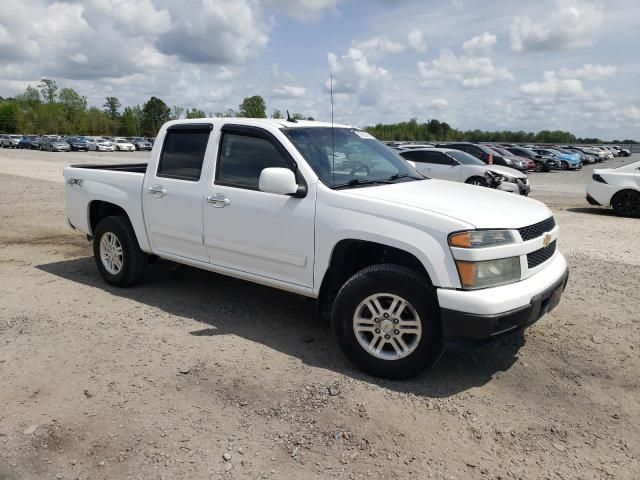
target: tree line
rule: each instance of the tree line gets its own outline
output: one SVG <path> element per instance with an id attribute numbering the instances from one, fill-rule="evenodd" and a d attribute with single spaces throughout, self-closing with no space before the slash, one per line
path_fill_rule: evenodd
<path id="1" fill-rule="evenodd" d="M 455 141 L 488 142 L 539 143 L 566 144 L 582 143 L 587 144 L 608 143 L 596 138 L 579 138 L 569 132 L 557 130 L 553 131 L 543 130 L 536 133 L 532 132 L 502 130 L 504 131 L 462 130 L 454 128 L 445 122 L 441 122 L 435 119 L 430 120 L 425 123 L 419 123 L 415 117 L 408 121 L 391 124 L 378 124 L 364 128 L 378 139 L 397 141 Z M 627 139 L 623 140 L 614 140 L 610 143 L 619 144 L 637 143 L 633 140 Z"/>
<path id="2" fill-rule="evenodd" d="M 207 113 L 196 107 L 188 108 L 177 106 L 170 107 L 160 98 L 153 96 L 144 104 L 123 107 L 119 99 L 113 96 L 107 96 L 101 108 L 88 105 L 87 98 L 71 88 L 59 86 L 54 80 L 43 78 L 36 87 L 29 85 L 23 93 L 12 98 L 0 98 L 0 133 L 27 134 L 57 134 L 143 136 L 154 137 L 165 122 L 182 118 L 237 117 L 267 118 L 267 110 L 265 100 L 259 95 L 245 98 L 237 110 L 231 109 L 224 112 Z M 272 112 L 272 118 L 284 118 L 283 113 L 277 109 Z M 314 119 L 295 112 L 292 117 L 298 119 Z"/>
<path id="3" fill-rule="evenodd" d="M 196 107 L 169 106 L 160 98 L 153 96 L 144 104 L 123 107 L 117 96 L 107 96 L 101 108 L 88 105 L 86 96 L 82 96 L 72 88 L 58 86 L 54 80 L 43 78 L 36 87 L 29 85 L 23 93 L 12 98 L 0 98 L 0 133 L 39 134 L 117 135 L 126 136 L 155 136 L 162 124 L 170 120 L 185 118 L 232 117 L 267 118 L 267 108 L 265 100 L 259 95 L 244 98 L 237 110 L 229 109 L 224 112 L 207 113 Z M 599 138 L 576 138 L 571 132 L 543 130 L 537 133 L 521 131 L 507 131 L 459 130 L 444 122 L 434 119 L 420 124 L 415 117 L 408 121 L 390 124 L 378 124 L 364 128 L 370 133 L 381 140 L 411 141 L 462 141 L 485 142 L 548 143 L 603 143 Z M 271 118 L 279 119 L 286 118 L 281 110 L 276 109 L 271 112 Z M 314 120 L 311 117 L 295 112 L 289 118 Z M 627 139 L 621 141 L 615 140 L 611 143 L 637 143 Z"/>

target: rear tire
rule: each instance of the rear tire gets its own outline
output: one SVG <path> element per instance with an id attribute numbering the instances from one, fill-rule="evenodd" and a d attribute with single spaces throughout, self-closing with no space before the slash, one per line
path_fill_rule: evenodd
<path id="1" fill-rule="evenodd" d="M 615 194 L 611 201 L 611 205 L 614 211 L 618 215 L 627 217 L 640 216 L 640 192 L 632 190 L 624 190 Z"/>
<path id="2" fill-rule="evenodd" d="M 486 187 L 488 186 L 488 183 L 486 179 L 482 177 L 478 176 L 474 176 L 467 179 L 465 183 L 473 185 L 481 186 Z"/>
<path id="3" fill-rule="evenodd" d="M 392 264 L 377 264 L 361 270 L 348 279 L 339 292 L 333 306 L 331 319 L 333 332 L 341 349 L 347 358 L 363 371 L 372 375 L 389 379 L 406 379 L 422 373 L 438 361 L 443 351 L 443 344 L 439 310 L 434 290 L 427 278 L 415 271 L 403 266 Z"/>
<path id="4" fill-rule="evenodd" d="M 134 285 L 140 282 L 144 275 L 146 264 L 146 254 L 140 250 L 133 228 L 128 218 L 121 216 L 110 216 L 102 219 L 98 224 L 94 232 L 93 245 L 94 257 L 99 271 L 104 280 L 109 284 L 120 287 L 126 287 Z"/>

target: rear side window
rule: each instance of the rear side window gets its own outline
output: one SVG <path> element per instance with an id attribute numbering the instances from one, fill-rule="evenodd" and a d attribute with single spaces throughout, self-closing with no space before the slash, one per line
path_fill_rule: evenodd
<path id="1" fill-rule="evenodd" d="M 164 177 L 190 181 L 198 181 L 200 178 L 205 154 L 210 132 L 210 128 L 197 128 L 192 129 L 169 129 L 166 134 L 157 173 L 157 177 Z"/>
<path id="2" fill-rule="evenodd" d="M 259 178 L 263 169 L 271 167 L 290 168 L 289 164 L 277 148 L 270 140 L 249 134 L 241 133 L 224 132 L 219 154 L 216 177 L 216 183 L 236 187 L 257 190 L 259 185 Z"/>
<path id="3" fill-rule="evenodd" d="M 418 151 L 405 151 L 400 153 L 401 156 L 406 159 L 412 161 L 420 163 L 428 162 L 428 159 L 426 155 L 426 152 Z"/>
<path id="4" fill-rule="evenodd" d="M 442 165 L 451 165 L 455 163 L 449 158 L 440 152 L 428 152 L 428 160 L 426 160 L 430 163 Z"/>

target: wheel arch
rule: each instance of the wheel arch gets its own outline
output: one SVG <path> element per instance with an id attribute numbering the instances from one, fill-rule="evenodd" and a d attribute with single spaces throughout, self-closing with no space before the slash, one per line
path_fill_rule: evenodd
<path id="1" fill-rule="evenodd" d="M 146 232 L 140 232 L 139 229 L 126 210 L 121 206 L 109 201 L 101 200 L 92 200 L 88 205 L 88 217 L 89 235 L 92 236 L 98 223 L 104 218 L 110 216 L 123 216 L 128 220 L 132 227 L 139 246 L 143 251 L 148 251 L 149 248 L 146 239 Z"/>
<path id="2" fill-rule="evenodd" d="M 330 318 L 333 303 L 340 288 L 353 274 L 369 266 L 386 263 L 404 266 L 424 276 L 429 285 L 433 287 L 432 279 L 427 269 L 417 256 L 406 250 L 386 244 L 368 240 L 350 238 L 340 240 L 333 248 L 327 269 L 323 276 L 318 297 L 318 308 L 320 316 L 326 320 Z"/>

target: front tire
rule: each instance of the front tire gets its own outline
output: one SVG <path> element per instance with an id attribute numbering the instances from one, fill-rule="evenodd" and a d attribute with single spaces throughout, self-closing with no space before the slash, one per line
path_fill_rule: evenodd
<path id="1" fill-rule="evenodd" d="M 443 351 L 443 345 L 438 304 L 433 288 L 424 276 L 406 267 L 393 264 L 377 264 L 361 270 L 348 279 L 339 291 L 332 309 L 332 329 L 339 345 L 347 358 L 362 370 L 372 375 L 389 379 L 403 379 L 413 377 L 423 372 L 437 362 Z"/>
<path id="2" fill-rule="evenodd" d="M 140 282 L 143 278 L 146 264 L 146 254 L 140 250 L 133 228 L 127 218 L 123 216 L 110 216 L 103 219 L 99 222 L 94 232 L 93 245 L 94 257 L 99 271 L 104 280 L 109 284 L 120 287 L 128 287 Z"/>
<path id="3" fill-rule="evenodd" d="M 563 161 L 562 160 L 561 165 L 562 170 L 569 170 L 569 163 L 565 161 Z"/>
<path id="4" fill-rule="evenodd" d="M 629 217 L 636 216 L 640 216 L 640 192 L 632 190 L 624 190 L 615 194 L 611 201 L 611 205 L 614 211 L 617 215 Z"/>

